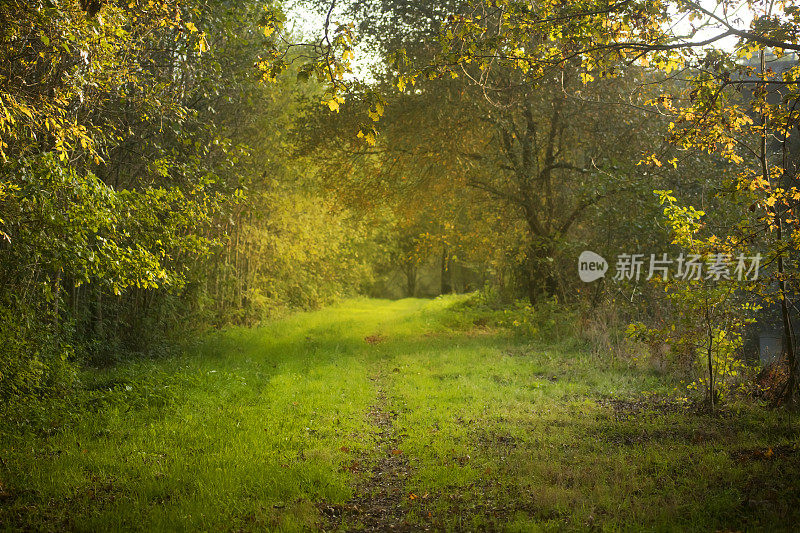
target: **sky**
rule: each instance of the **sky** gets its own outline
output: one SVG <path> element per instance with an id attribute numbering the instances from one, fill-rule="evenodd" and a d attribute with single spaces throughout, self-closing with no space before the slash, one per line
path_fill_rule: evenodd
<path id="1" fill-rule="evenodd" d="M 746 2 L 741 2 L 738 9 L 726 12 L 713 0 L 702 0 L 699 2 L 702 7 L 726 20 L 732 25 L 741 29 L 748 29 L 755 13 L 746 5 Z M 715 36 L 724 31 L 721 25 L 717 24 L 716 26 L 700 27 L 692 39 L 694 41 L 702 41 Z M 673 27 L 676 34 L 683 35 L 689 35 L 692 29 L 692 24 L 686 16 L 676 20 Z M 737 41 L 736 37 L 731 36 L 716 42 L 714 47 L 732 51 Z M 699 22 L 696 18 L 693 25 L 697 26 Z"/>
<path id="2" fill-rule="evenodd" d="M 309 2 L 302 0 L 289 0 L 287 7 L 287 24 L 288 28 L 301 35 L 308 41 L 318 41 L 323 37 L 325 18 L 325 14 L 308 7 Z M 371 67 L 378 63 L 378 58 L 371 55 L 362 46 L 355 49 L 355 57 L 351 62 L 354 73 L 353 78 L 368 82 L 373 80 L 370 74 Z M 331 29 L 335 23 L 347 22 L 341 6 L 344 3 L 339 1 L 331 17 Z"/>

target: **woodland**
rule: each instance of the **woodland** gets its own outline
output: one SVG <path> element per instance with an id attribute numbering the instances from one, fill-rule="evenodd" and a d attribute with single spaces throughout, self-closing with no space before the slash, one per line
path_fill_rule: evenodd
<path id="1" fill-rule="evenodd" d="M 800 380 L 796 332 L 800 322 L 800 2 L 783 0 L 0 0 L 0 530 L 6 531 L 650 531 L 793 531 L 800 520 Z"/>

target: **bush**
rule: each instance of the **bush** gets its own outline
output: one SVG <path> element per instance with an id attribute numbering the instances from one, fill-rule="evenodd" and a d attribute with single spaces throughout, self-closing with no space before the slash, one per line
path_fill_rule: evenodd
<path id="1" fill-rule="evenodd" d="M 584 309 L 580 317 L 578 325 L 578 336 L 589 345 L 590 349 L 595 356 L 610 355 L 612 359 L 623 360 L 638 360 L 650 355 L 658 370 L 664 371 L 664 366 L 658 356 L 660 347 L 656 346 L 649 346 L 631 337 L 627 331 L 628 323 L 619 310 L 609 303 L 599 305 Z"/>
<path id="2" fill-rule="evenodd" d="M 452 312 L 445 325 L 458 329 L 469 329 L 476 326 L 504 328 L 519 336 L 548 342 L 575 339 L 578 333 L 576 309 L 559 302 L 555 297 L 533 305 L 524 300 L 517 300 L 507 304 L 493 291 L 472 293 L 450 308 Z"/>
<path id="3" fill-rule="evenodd" d="M 576 337 L 578 333 L 576 317 L 577 313 L 575 309 L 563 303 L 558 302 L 556 298 L 551 298 L 533 305 L 525 301 L 516 301 L 513 307 L 504 311 L 504 317 L 501 324 L 517 334 L 548 342 L 561 341 Z"/>
<path id="4" fill-rule="evenodd" d="M 0 398 L 5 402 L 39 396 L 60 394 L 73 386 L 77 378 L 74 362 L 74 351 L 71 346 L 55 336 L 48 328 L 48 324 L 37 321 L 25 321 L 19 309 L 6 305 L 0 305 L 0 339 L 4 339 L 0 347 Z"/>

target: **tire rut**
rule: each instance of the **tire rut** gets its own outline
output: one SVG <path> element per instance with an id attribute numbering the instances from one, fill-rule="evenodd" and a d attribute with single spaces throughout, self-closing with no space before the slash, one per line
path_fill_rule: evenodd
<path id="1" fill-rule="evenodd" d="M 406 480 L 411 473 L 408 459 L 400 447 L 404 436 L 398 432 L 395 423 L 397 412 L 388 408 L 388 398 L 383 388 L 379 386 L 376 401 L 368 412 L 368 419 L 377 429 L 374 453 L 363 457 L 362 464 L 369 465 L 369 475 L 361 478 L 356 485 L 355 496 L 342 505 L 325 505 L 320 508 L 328 522 L 322 528 L 326 531 L 338 530 L 367 532 L 388 531 L 414 531 L 422 529 L 411 524 L 406 519 L 407 509 L 404 505 L 407 495 L 405 490 Z M 374 381 L 381 381 L 381 377 L 375 377 Z"/>

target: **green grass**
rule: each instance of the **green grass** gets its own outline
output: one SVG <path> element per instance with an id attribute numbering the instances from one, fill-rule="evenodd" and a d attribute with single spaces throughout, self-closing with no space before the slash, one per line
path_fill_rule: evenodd
<path id="1" fill-rule="evenodd" d="M 332 521 L 322 510 L 381 488 L 370 476 L 371 467 L 388 453 L 369 414 L 375 407 L 396 415 L 391 430 L 395 455 L 404 459 L 401 494 L 393 495 L 407 521 L 416 527 L 450 530 L 498 529 L 514 531 L 549 530 L 792 530 L 800 517 L 800 453 L 798 449 L 799 417 L 741 401 L 712 416 L 666 399 L 676 384 L 636 363 L 593 356 L 573 340 L 548 344 L 473 324 L 475 318 L 457 305 L 463 297 L 432 300 L 351 300 L 321 311 L 301 314 L 254 329 L 232 328 L 199 341 L 182 357 L 147 360 L 84 374 L 85 392 L 43 405 L 6 408 L 0 436 L 0 529 L 54 530 L 287 531 L 358 527 L 364 517 L 351 513 Z"/>

